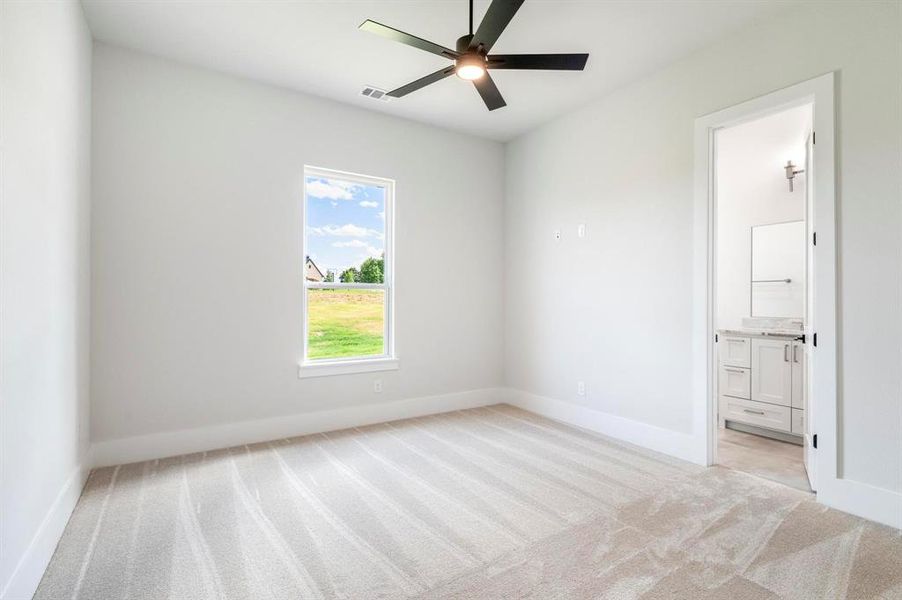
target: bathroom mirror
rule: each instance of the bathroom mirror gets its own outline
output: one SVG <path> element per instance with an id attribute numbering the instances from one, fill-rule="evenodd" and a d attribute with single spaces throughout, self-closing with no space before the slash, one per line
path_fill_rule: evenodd
<path id="1" fill-rule="evenodd" d="M 805 238 L 806 234 L 804 220 L 782 223 L 753 226 L 751 230 L 751 254 L 752 258 L 751 281 L 751 317 L 803 318 L 805 302 L 806 249 Z"/>

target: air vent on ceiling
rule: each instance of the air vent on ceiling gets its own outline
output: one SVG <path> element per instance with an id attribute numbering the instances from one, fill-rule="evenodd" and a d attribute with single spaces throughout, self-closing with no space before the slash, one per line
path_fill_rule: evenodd
<path id="1" fill-rule="evenodd" d="M 361 92 L 362 95 L 368 97 L 372 99 L 379 100 L 384 102 L 388 102 L 391 98 L 388 94 L 387 91 L 373 86 L 365 86 Z"/>

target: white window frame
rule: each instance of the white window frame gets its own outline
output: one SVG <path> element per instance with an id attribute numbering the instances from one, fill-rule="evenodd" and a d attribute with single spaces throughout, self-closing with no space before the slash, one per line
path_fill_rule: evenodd
<path id="1" fill-rule="evenodd" d="M 327 376 L 393 370 L 399 369 L 399 362 L 395 351 L 394 328 L 394 238 L 395 180 L 306 165 L 303 175 L 303 191 L 301 272 L 303 289 L 302 296 L 302 324 L 303 352 L 299 370 L 299 378 Z M 384 188 L 384 280 L 382 284 L 355 283 L 315 283 L 306 281 L 304 262 L 309 254 L 307 246 L 307 213 L 308 209 L 307 182 L 308 177 L 319 177 L 329 179 L 338 179 L 367 186 L 377 186 Z M 308 339 L 309 335 L 307 298 L 309 289 L 336 289 L 382 289 L 384 293 L 384 314 L 383 325 L 384 353 L 380 355 L 338 358 L 308 359 Z"/>

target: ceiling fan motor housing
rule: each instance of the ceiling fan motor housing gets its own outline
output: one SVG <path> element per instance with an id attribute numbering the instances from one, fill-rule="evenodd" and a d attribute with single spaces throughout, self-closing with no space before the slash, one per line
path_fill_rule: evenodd
<path id="1" fill-rule="evenodd" d="M 473 33 L 468 35 L 465 35 L 459 38 L 456 43 L 456 49 L 458 53 L 465 54 L 471 52 L 469 48 L 471 42 L 474 37 Z"/>

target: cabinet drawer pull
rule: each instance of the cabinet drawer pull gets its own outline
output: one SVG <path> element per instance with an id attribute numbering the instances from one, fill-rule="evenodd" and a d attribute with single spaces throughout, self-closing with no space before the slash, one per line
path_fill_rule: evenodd
<path id="1" fill-rule="evenodd" d="M 724 370 L 729 372 L 743 374 L 745 373 L 745 371 L 741 369 L 733 368 L 726 368 L 725 366 Z"/>
<path id="2" fill-rule="evenodd" d="M 754 410 L 746 408 L 743 411 L 750 414 L 754 414 L 763 416 L 766 413 L 763 411 Z"/>
<path id="3" fill-rule="evenodd" d="M 784 348 L 784 362 L 789 362 L 789 355 L 788 357 L 789 351 L 789 345 L 785 343 Z"/>
<path id="4" fill-rule="evenodd" d="M 793 360 L 794 364 L 799 362 L 798 358 L 797 354 L 798 356 L 799 345 L 794 345 L 793 348 Z"/>

